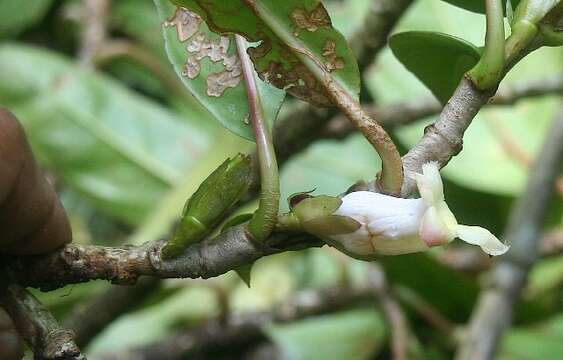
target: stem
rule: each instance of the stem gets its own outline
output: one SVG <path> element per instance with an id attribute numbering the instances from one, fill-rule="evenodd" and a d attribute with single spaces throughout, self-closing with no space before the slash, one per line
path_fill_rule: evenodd
<path id="1" fill-rule="evenodd" d="M 382 162 L 382 170 L 378 177 L 378 185 L 383 192 L 394 195 L 400 195 L 403 182 L 403 165 L 401 157 L 393 141 L 384 129 L 364 111 L 359 102 L 354 99 L 340 86 L 334 81 L 326 81 L 326 88 L 333 102 L 362 133 L 374 148 L 380 157 Z"/>
<path id="2" fill-rule="evenodd" d="M 503 77 L 503 73 L 505 61 L 504 34 L 504 18 L 501 0 L 486 0 L 487 24 L 487 28 L 485 42 L 485 49 L 483 54 L 477 65 L 470 70 L 468 74 L 478 89 L 485 90 L 495 88 Z"/>
<path id="3" fill-rule="evenodd" d="M 521 20 L 513 25 L 512 29 L 512 33 L 506 41 L 505 48 L 506 58 L 506 62 L 510 64 L 515 62 L 515 60 L 520 58 L 520 54 L 525 50 L 535 37 L 538 31 L 538 29 L 536 25 L 526 20 Z"/>
<path id="4" fill-rule="evenodd" d="M 338 82 L 320 61 L 304 47 L 299 39 L 290 31 L 279 25 L 277 19 L 270 14 L 261 3 L 254 0 L 244 0 L 245 4 L 257 12 L 261 20 L 294 52 L 297 57 L 313 75 L 326 91 L 333 104 L 337 106 L 364 135 L 376 150 L 382 161 L 382 171 L 378 179 L 379 191 L 395 195 L 400 195 L 403 180 L 403 166 L 399 152 L 387 132 L 364 111 L 357 100 L 350 94 L 354 92 Z"/>
<path id="5" fill-rule="evenodd" d="M 241 35 L 235 35 L 235 38 L 237 46 L 243 74 L 246 84 L 250 113 L 254 129 L 261 179 L 261 189 L 259 205 L 248 226 L 251 233 L 257 240 L 262 241 L 268 237 L 276 225 L 279 208 L 280 187 L 277 162 L 271 133 L 263 113 L 258 86 L 256 81 L 254 67 L 246 51 L 246 41 Z"/>
<path id="6" fill-rule="evenodd" d="M 82 23 L 80 48 L 78 58 L 79 56 L 80 65 L 85 68 L 93 68 L 96 55 L 106 40 L 108 33 L 108 23 L 110 7 L 110 0 L 84 0 L 80 12 L 80 22 Z"/>
<path id="7" fill-rule="evenodd" d="M 4 289 L 0 293 L 0 301 L 13 320 L 15 326 L 34 353 L 34 359 L 47 359 L 60 360 L 64 359 L 73 360 L 86 360 L 73 340 L 74 335 L 71 331 L 61 328 L 53 316 L 33 295 L 20 285 L 11 285 Z M 0 356 L 3 355 L 1 348 L 0 350 Z"/>

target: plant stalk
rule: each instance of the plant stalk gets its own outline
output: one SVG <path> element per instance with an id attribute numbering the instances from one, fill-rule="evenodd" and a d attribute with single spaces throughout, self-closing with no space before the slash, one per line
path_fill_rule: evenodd
<path id="1" fill-rule="evenodd" d="M 358 102 L 354 99 L 340 86 L 334 81 L 330 80 L 326 82 L 326 88 L 333 102 L 358 129 L 367 139 L 374 148 L 380 157 L 382 162 L 382 170 L 378 177 L 377 183 L 381 190 L 385 193 L 398 196 L 401 192 L 404 178 L 403 167 L 401 156 L 389 134 L 373 119 L 368 115 Z"/>
<path id="2" fill-rule="evenodd" d="M 243 74 L 245 80 L 249 105 L 250 115 L 254 130 L 260 171 L 261 187 L 259 206 L 252 218 L 248 226 L 251 233 L 257 240 L 262 241 L 268 237 L 276 225 L 279 208 L 280 188 L 277 162 L 273 142 L 272 135 L 265 118 L 261 102 L 253 64 L 246 51 L 246 40 L 241 36 L 237 34 L 235 38 Z"/>
<path id="3" fill-rule="evenodd" d="M 302 46 L 300 40 L 291 32 L 279 25 L 274 17 L 270 16 L 261 3 L 253 0 L 243 0 L 247 5 L 260 13 L 261 18 L 270 28 L 295 54 L 315 77 L 325 89 L 333 104 L 341 110 L 349 119 L 364 135 L 376 150 L 382 161 L 382 170 L 378 178 L 378 184 L 382 192 L 394 195 L 400 195 L 403 181 L 403 166 L 400 154 L 387 132 L 363 110 L 359 102 L 354 98 L 349 89 L 346 89 L 331 76 L 330 71 Z"/>
<path id="4" fill-rule="evenodd" d="M 486 24 L 487 28 L 485 42 L 485 50 L 479 61 L 468 73 L 472 81 L 479 90 L 486 90 L 496 88 L 504 75 L 505 56 L 504 17 L 502 6 L 502 0 L 486 0 L 486 14 L 487 12 Z"/>
<path id="5" fill-rule="evenodd" d="M 506 58 L 506 62 L 510 64 L 514 64 L 521 58 L 521 54 L 535 38 L 538 32 L 538 29 L 536 25 L 526 20 L 522 20 L 515 23 L 512 27 L 512 32 L 506 41 L 505 48 Z"/>

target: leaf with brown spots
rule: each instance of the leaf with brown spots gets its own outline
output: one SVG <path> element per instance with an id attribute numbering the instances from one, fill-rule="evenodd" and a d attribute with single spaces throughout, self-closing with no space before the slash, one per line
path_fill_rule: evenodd
<path id="1" fill-rule="evenodd" d="M 292 12 L 291 17 L 296 26 L 303 29 L 313 32 L 322 27 L 331 27 L 332 25 L 329 15 L 323 5 L 319 3 L 316 8 L 309 12 L 306 10 L 301 8 L 297 8 Z"/>
<path id="2" fill-rule="evenodd" d="M 330 106 L 332 103 L 326 89 L 331 86 L 336 86 L 353 99 L 358 100 L 360 84 L 359 72 L 356 61 L 345 39 L 332 25 L 327 11 L 319 0 L 234 0 L 230 1 L 212 0 L 172 0 L 177 4 L 198 13 L 206 22 L 210 29 L 222 35 L 237 33 L 243 35 L 250 41 L 257 44 L 247 50 L 261 79 L 303 100 L 318 106 Z"/>
<path id="3" fill-rule="evenodd" d="M 240 136 L 252 140 L 254 137 L 252 127 L 247 120 L 249 112 L 247 96 L 233 34 L 219 35 L 211 31 L 198 13 L 173 5 L 167 0 L 154 0 L 163 24 L 163 32 L 168 56 L 182 82 L 186 88 L 201 104 L 207 111 L 227 128 Z M 275 120 L 284 98 L 285 93 L 259 80 L 265 115 L 271 125 Z"/>

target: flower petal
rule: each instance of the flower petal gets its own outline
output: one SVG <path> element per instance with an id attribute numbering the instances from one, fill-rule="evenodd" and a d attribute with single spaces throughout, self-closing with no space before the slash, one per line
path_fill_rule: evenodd
<path id="1" fill-rule="evenodd" d="M 457 236 L 462 240 L 470 244 L 477 245 L 481 247 L 483 251 L 490 255 L 495 256 L 502 255 L 508 251 L 509 247 L 503 243 L 489 231 L 487 229 L 477 226 L 457 225 Z"/>
<path id="2" fill-rule="evenodd" d="M 449 243 L 453 238 L 452 234 L 435 207 L 431 206 L 426 211 L 421 222 L 419 231 L 420 237 L 426 244 L 427 246 L 431 247 L 443 245 Z"/>
<path id="3" fill-rule="evenodd" d="M 430 162 L 424 164 L 422 167 L 423 174 L 416 174 L 415 178 L 419 192 L 422 198 L 427 205 L 430 206 L 434 205 L 444 200 L 443 185 L 439 171 L 438 162 Z"/>

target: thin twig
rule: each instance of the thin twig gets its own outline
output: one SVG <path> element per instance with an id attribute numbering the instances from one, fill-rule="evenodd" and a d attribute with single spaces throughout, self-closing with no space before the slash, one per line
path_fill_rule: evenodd
<path id="1" fill-rule="evenodd" d="M 439 331 L 444 335 L 448 336 L 452 336 L 456 328 L 456 326 L 437 309 L 414 291 L 407 287 L 400 287 L 396 289 L 397 297 L 404 303 L 412 308 L 421 318 L 425 319 L 428 323 Z"/>
<path id="2" fill-rule="evenodd" d="M 51 314 L 33 295 L 23 288 L 17 285 L 11 285 L 2 291 L 0 297 L 0 301 L 13 320 L 17 330 L 24 338 L 35 354 L 35 359 L 49 359 L 58 360 L 85 359 L 74 341 L 72 331 L 66 330 L 60 327 L 56 320 Z"/>
<path id="3" fill-rule="evenodd" d="M 386 105 L 377 106 L 371 105 L 366 108 L 370 115 L 377 119 L 382 126 L 390 130 L 396 127 L 407 125 L 430 116 L 439 114 L 442 108 L 439 102 L 433 97 L 425 97 L 417 99 Z M 554 76 L 550 75 L 549 77 L 541 78 L 530 81 L 524 81 L 514 84 L 502 86 L 492 99 L 485 106 L 503 106 L 512 105 L 522 100 L 551 95 L 563 95 L 563 75 Z M 315 133 L 317 137 L 342 139 L 348 136 L 356 130 L 344 116 L 340 115 L 331 120 L 323 131 Z"/>
<path id="4" fill-rule="evenodd" d="M 563 251 L 563 228 L 560 227 L 552 230 L 546 233 L 542 239 L 540 246 L 540 254 L 543 256 L 547 256 L 560 255 Z"/>
<path id="5" fill-rule="evenodd" d="M 285 303 L 275 307 L 272 311 L 237 314 L 231 314 L 227 320 L 210 320 L 197 327 L 180 332 L 162 341 L 144 346 L 104 355 L 100 359 L 106 360 L 119 359 L 153 360 L 168 360 L 190 358 L 196 355 L 201 355 L 213 349 L 248 344 L 259 340 L 264 336 L 262 330 L 264 326 L 270 323 L 282 323 L 293 322 L 307 317 L 334 312 L 356 305 L 362 302 L 367 302 L 373 299 L 373 290 L 367 286 L 358 288 L 338 288 L 319 290 L 302 291 Z"/>
<path id="6" fill-rule="evenodd" d="M 135 286 L 112 287 L 89 302 L 77 305 L 69 316 L 64 320 L 63 325 L 65 328 L 72 329 L 75 333 L 75 340 L 78 345 L 82 347 L 86 346 L 97 335 L 118 317 L 131 310 L 136 306 L 146 300 L 147 295 L 159 288 L 161 283 L 159 279 L 153 278 L 141 278 Z"/>
<path id="7" fill-rule="evenodd" d="M 392 291 L 387 282 L 385 274 L 383 270 L 378 264 L 373 263 L 369 265 L 367 277 L 376 298 L 379 302 L 390 326 L 391 332 L 391 340 L 392 344 L 391 349 L 393 355 L 393 359 L 398 360 L 406 360 L 408 357 L 409 335 L 409 329 L 406 317 L 400 305 L 392 293 Z"/>
<path id="8" fill-rule="evenodd" d="M 105 41 L 107 36 L 107 25 L 109 16 L 110 0 L 83 0 L 80 16 L 80 20 L 82 25 L 80 50 L 78 55 L 81 66 L 88 68 L 93 68 L 94 66 L 96 55 Z"/>
<path id="9" fill-rule="evenodd" d="M 492 359 L 494 355 L 504 332 L 509 326 L 511 322 L 515 304 L 525 284 L 528 272 L 538 258 L 539 250 L 539 241 L 542 230 L 543 221 L 554 190 L 554 183 L 563 166 L 563 108 L 554 122 L 538 159 L 537 159 L 524 195 L 520 198 L 511 214 L 505 237 L 511 248 L 501 261 L 492 271 L 490 282 L 486 290 L 481 294 L 471 320 L 468 334 L 458 352 L 457 359 Z"/>
<path id="10" fill-rule="evenodd" d="M 356 56 L 361 73 L 372 64 L 376 56 L 386 44 L 388 37 L 396 23 L 396 20 L 400 18 L 414 1 L 412 0 L 373 0 L 370 5 L 369 11 L 365 17 L 362 25 L 354 34 L 350 40 L 350 45 Z"/>

